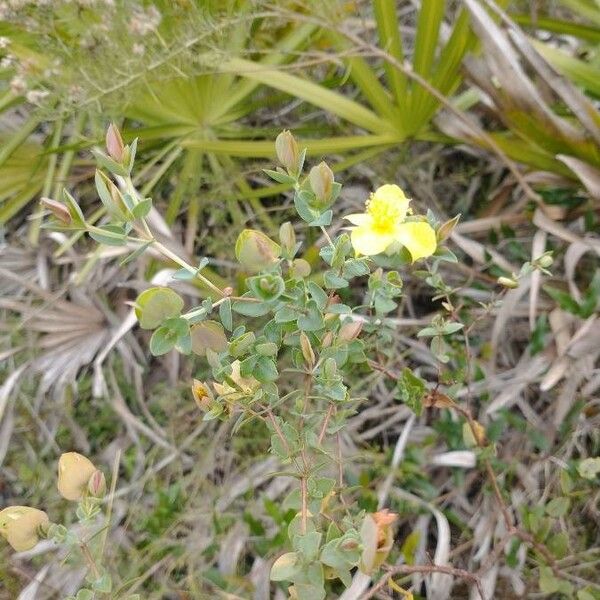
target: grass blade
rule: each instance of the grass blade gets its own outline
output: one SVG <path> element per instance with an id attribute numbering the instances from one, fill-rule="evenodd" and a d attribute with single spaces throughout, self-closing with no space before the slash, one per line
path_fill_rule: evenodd
<path id="1" fill-rule="evenodd" d="M 327 89 L 315 83 L 289 73 L 280 71 L 245 59 L 233 58 L 222 65 L 222 69 L 226 71 L 232 71 L 239 75 L 287 93 L 292 93 L 296 97 L 316 106 L 324 109 L 356 125 L 374 133 L 386 133 L 389 129 L 389 124 L 383 119 L 362 105 L 342 95 Z"/>
<path id="2" fill-rule="evenodd" d="M 381 47 L 398 61 L 402 63 L 404 60 L 404 55 L 398 17 L 396 9 L 396 3 L 389 0 L 374 0 L 373 4 L 374 14 L 377 26 Z M 405 75 L 388 62 L 386 61 L 384 66 L 388 82 L 397 104 L 401 109 L 405 107 L 407 98 L 407 80 Z"/>

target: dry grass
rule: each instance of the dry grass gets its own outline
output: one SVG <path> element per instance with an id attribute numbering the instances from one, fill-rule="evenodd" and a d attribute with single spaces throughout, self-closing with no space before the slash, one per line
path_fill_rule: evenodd
<path id="1" fill-rule="evenodd" d="M 345 193 L 335 207 L 336 217 L 354 211 L 375 184 L 394 180 L 409 192 L 420 208 L 431 208 L 440 219 L 463 213 L 450 245 L 460 262 L 444 266 L 448 297 L 437 300 L 408 272 L 401 306 L 389 323 L 387 343 L 378 348 L 378 368 L 356 376 L 352 394 L 365 398 L 340 438 L 346 479 L 355 487 L 359 505 L 368 510 L 388 505 L 400 514 L 392 572 L 399 585 L 432 600 L 479 597 L 479 586 L 486 598 L 558 597 L 537 591 L 543 553 L 507 525 L 530 531 L 529 519 L 524 510 L 547 505 L 554 498 L 569 497 L 570 510 L 550 522 L 551 539 L 563 533 L 565 548 L 552 557 L 552 567 L 566 582 L 600 591 L 600 493 L 596 483 L 577 476 L 577 463 L 600 454 L 600 348 L 599 291 L 593 292 L 600 259 L 599 210 L 596 174 L 570 159 L 560 159 L 579 174 L 583 184 L 576 193 L 564 177 L 515 165 L 518 179 L 489 147 L 444 147 L 420 141 L 361 162 L 347 173 Z M 107 558 L 116 582 L 146 598 L 285 598 L 269 581 L 270 564 L 281 546 L 287 518 L 284 501 L 292 483 L 267 454 L 269 434 L 254 424 L 231 436 L 232 423 L 202 422 L 188 392 L 188 381 L 206 368 L 172 354 L 153 359 L 127 304 L 148 281 L 167 281 L 173 267 L 150 256 L 120 269 L 117 255 L 108 248 L 97 252 L 83 239 L 70 244 L 62 235 L 43 234 L 38 246 L 27 244 L 27 220 L 21 214 L 13 221 L 0 250 L 0 504 L 35 504 L 56 515 L 69 514 L 54 490 L 54 471 L 59 452 L 74 449 L 89 455 L 108 472 L 120 456 Z M 0 546 L 0 598 L 61 598 L 77 589 L 85 575 L 82 565 L 55 545 L 45 541 L 31 551 L 13 555 Z M 395 399 L 390 376 L 406 366 L 450 394 L 485 427 L 498 452 L 491 460 L 497 490 L 476 461 L 476 451 L 464 446 L 459 415 L 431 408 L 418 417 Z M 235 286 L 239 281 L 228 239 L 235 239 L 230 218 L 208 207 L 197 230 L 181 222 L 168 225 L 156 215 L 154 225 L 169 242 L 190 255 L 212 254 L 217 275 Z M 450 362 L 443 367 L 416 333 L 438 310 L 446 298 L 466 325 L 466 340 L 450 342 Z M 549 250 L 555 254 L 551 277 L 537 272 L 522 279 L 518 288 L 506 292 L 495 281 Z M 384 580 L 369 592 L 370 579 L 355 574 L 353 587 L 340 598 L 396 597 Z M 277 221 L 286 215 L 291 202 L 285 194 L 263 205 L 264 212 Z M 402 563 L 409 553 L 417 564 L 446 565 L 446 572 L 413 573 Z M 590 311 L 577 314 L 573 304 L 547 293 L 548 287 L 561 291 L 579 305 L 591 294 Z M 548 80 L 543 84 L 568 102 L 583 99 Z M 489 74 L 481 63 L 468 65 L 472 77 L 482 87 Z M 484 121 L 507 109 L 496 98 L 497 106 L 472 112 Z M 443 129 L 472 142 L 468 134 L 446 115 Z M 259 220 L 256 205 L 244 204 L 240 222 Z M 256 163 L 243 165 L 252 182 L 265 182 Z M 182 284 L 180 291 L 193 302 L 202 296 L 197 289 Z M 81 190 L 88 193 L 84 164 Z M 566 126 L 561 119 L 550 118 L 556 128 Z M 408 538 L 415 547 L 399 552 Z M 461 579 L 461 569 L 477 578 Z M 530 103 L 537 99 L 519 87 Z M 323 240 L 314 239 L 309 255 Z M 531 185 L 537 201 L 526 194 Z"/>

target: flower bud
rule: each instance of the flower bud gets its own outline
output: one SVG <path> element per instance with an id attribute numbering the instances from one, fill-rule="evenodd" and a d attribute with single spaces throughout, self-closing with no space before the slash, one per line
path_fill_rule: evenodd
<path id="1" fill-rule="evenodd" d="M 69 452 L 61 455 L 58 465 L 58 481 L 57 485 L 59 492 L 65 499 L 75 501 L 81 500 L 88 489 L 88 484 L 92 476 L 97 470 L 94 464 L 87 457 L 75 452 Z"/>
<path id="2" fill-rule="evenodd" d="M 474 420 L 470 423 L 466 421 L 463 423 L 462 432 L 463 442 L 467 448 L 473 448 L 479 446 L 484 446 L 486 442 L 486 430 L 478 421 Z"/>
<path id="3" fill-rule="evenodd" d="M 105 495 L 106 491 L 106 481 L 104 473 L 100 470 L 96 470 L 89 479 L 88 484 L 88 493 L 93 497 L 97 498 L 101 498 Z"/>
<path id="4" fill-rule="evenodd" d="M 310 276 L 311 269 L 310 265 L 305 259 L 299 258 L 293 261 L 290 270 L 290 276 L 297 278 L 304 278 Z"/>
<path id="5" fill-rule="evenodd" d="M 537 259 L 538 264 L 543 268 L 549 268 L 554 263 L 553 258 L 550 253 L 545 253 Z"/>
<path id="6" fill-rule="evenodd" d="M 236 256 L 241 265 L 248 270 L 255 272 L 260 271 L 273 265 L 277 260 L 281 253 L 281 247 L 260 231 L 245 229 L 240 233 L 236 242 L 235 249 Z"/>
<path id="7" fill-rule="evenodd" d="M 291 223 L 290 222 L 286 222 L 281 225 L 279 232 L 279 237 L 282 247 L 287 253 L 291 255 L 295 252 L 296 246 L 296 237 L 295 232 Z"/>
<path id="8" fill-rule="evenodd" d="M 442 242 L 446 240 L 451 234 L 457 225 L 461 215 L 456 215 L 455 217 L 447 221 L 440 226 L 436 233 L 437 241 Z"/>
<path id="9" fill-rule="evenodd" d="M 346 321 L 341 327 L 338 334 L 338 340 L 344 343 L 348 343 L 355 339 L 359 336 L 363 326 L 363 321 Z"/>
<path id="10" fill-rule="evenodd" d="M 333 172 L 325 162 L 321 162 L 319 165 L 315 166 L 310 170 L 309 177 L 311 188 L 317 199 L 322 202 L 326 202 L 330 199 L 332 192 L 334 180 L 334 176 Z"/>
<path id="11" fill-rule="evenodd" d="M 5 538 L 15 551 L 20 552 L 29 550 L 37 544 L 40 538 L 40 534 L 46 529 L 49 524 L 49 520 L 47 514 L 40 510 L 34 508 L 23 506 L 12 506 L 0 511 L 0 535 Z"/>
<path id="12" fill-rule="evenodd" d="M 66 225 L 72 225 L 72 218 L 69 211 L 68 207 L 62 203 L 58 201 L 45 197 L 40 199 L 40 204 L 49 210 L 55 218 L 56 218 L 61 222 Z"/>
<path id="13" fill-rule="evenodd" d="M 277 136 L 275 144 L 277 157 L 281 164 L 291 173 L 295 173 L 298 169 L 299 151 L 297 143 L 294 137 L 289 130 L 284 130 Z"/>
<path id="14" fill-rule="evenodd" d="M 316 360 L 315 355 L 313 350 L 309 339 L 305 332 L 302 331 L 300 334 L 300 343 L 302 354 L 307 365 L 310 370 L 314 367 Z"/>
<path id="15" fill-rule="evenodd" d="M 327 348 L 331 346 L 333 341 L 333 333 L 329 330 L 323 337 L 321 344 L 323 348 Z"/>
<path id="16" fill-rule="evenodd" d="M 213 398 L 213 396 L 207 384 L 194 378 L 192 386 L 192 393 L 197 406 L 200 410 L 207 413 L 210 409 Z"/>
<path id="17" fill-rule="evenodd" d="M 378 569 L 386 559 L 393 545 L 393 536 L 392 525 L 397 518 L 397 515 L 385 509 L 375 513 L 366 515 L 360 531 L 360 535 L 363 548 L 359 567 L 362 572 L 369 574 Z"/>
<path id="18" fill-rule="evenodd" d="M 519 282 L 514 279 L 506 277 L 500 277 L 497 279 L 497 283 L 507 288 L 513 289 L 518 287 L 518 283 Z"/>
<path id="19" fill-rule="evenodd" d="M 115 124 L 111 123 L 108 128 L 106 135 L 106 146 L 108 155 L 118 163 L 122 163 L 124 158 L 125 151 L 125 147 L 119 130 Z"/>

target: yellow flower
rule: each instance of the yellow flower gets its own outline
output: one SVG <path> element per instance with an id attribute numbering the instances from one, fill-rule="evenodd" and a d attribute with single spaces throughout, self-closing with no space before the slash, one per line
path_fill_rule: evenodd
<path id="1" fill-rule="evenodd" d="M 82 455 L 75 452 L 68 452 L 61 455 L 58 465 L 58 479 L 57 486 L 60 493 L 66 500 L 77 501 L 82 499 L 87 489 L 90 480 L 97 470 L 95 466 L 89 459 Z"/>
<path id="2" fill-rule="evenodd" d="M 195 401 L 197 405 L 202 411 L 207 412 L 210 410 L 213 399 L 213 396 L 211 391 L 207 384 L 203 382 L 193 378 L 192 393 Z"/>
<path id="3" fill-rule="evenodd" d="M 23 506 L 12 506 L 0 511 L 0 535 L 6 539 L 13 549 L 19 552 L 25 551 L 31 549 L 38 543 L 40 531 L 44 529 L 49 523 L 49 519 L 45 512 L 34 508 Z"/>
<path id="4" fill-rule="evenodd" d="M 372 194 L 366 204 L 366 212 L 349 215 L 345 217 L 356 227 L 351 227 L 351 238 L 352 244 L 357 254 L 370 256 L 382 253 L 396 242 L 407 248 L 413 261 L 432 255 L 435 251 L 437 246 L 435 230 L 425 221 L 407 221 L 407 214 L 409 210 L 409 200 L 398 186 L 393 184 L 387 184 L 380 187 Z"/>
<path id="5" fill-rule="evenodd" d="M 232 372 L 229 378 L 237 387 L 232 386 L 227 380 L 223 383 L 213 382 L 213 387 L 218 395 L 227 401 L 234 402 L 251 395 L 260 387 L 260 383 L 253 377 L 246 378 L 241 376 L 241 364 L 238 359 L 231 363 Z"/>

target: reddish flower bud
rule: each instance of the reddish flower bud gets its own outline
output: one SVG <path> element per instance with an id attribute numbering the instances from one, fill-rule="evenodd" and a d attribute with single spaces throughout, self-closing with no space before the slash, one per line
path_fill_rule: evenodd
<path id="1" fill-rule="evenodd" d="M 108 155 L 114 160 L 119 163 L 123 162 L 125 147 L 120 132 L 115 124 L 111 123 L 108 128 L 106 135 L 106 146 Z"/>
<path id="2" fill-rule="evenodd" d="M 72 221 L 72 218 L 68 209 L 64 204 L 58 201 L 48 198 L 41 198 L 40 204 L 46 208 L 51 212 L 53 216 L 66 225 L 71 225 Z"/>
<path id="3" fill-rule="evenodd" d="M 90 495 L 96 498 L 100 498 L 103 497 L 106 491 L 106 480 L 103 472 L 99 470 L 96 470 L 89 479 L 88 484 L 88 491 Z"/>

